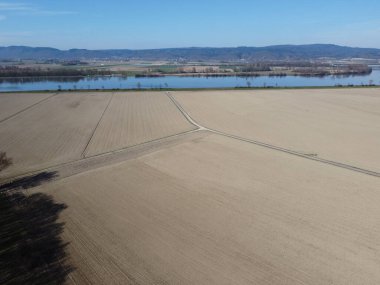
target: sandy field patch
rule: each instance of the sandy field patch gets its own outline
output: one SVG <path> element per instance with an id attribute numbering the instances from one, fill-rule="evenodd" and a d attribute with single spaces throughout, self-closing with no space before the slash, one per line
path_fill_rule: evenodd
<path id="1" fill-rule="evenodd" d="M 35 189 L 50 194 L 59 202 L 66 203 L 68 207 L 60 217 L 65 224 L 64 240 L 70 242 L 69 249 L 72 263 L 78 269 L 70 276 L 69 283 L 78 284 L 332 284 L 380 284 L 380 226 L 378 218 L 380 214 L 380 182 L 378 178 L 308 160 L 217 135 L 210 135 L 165 148 L 150 154 L 115 165 L 76 175 Z"/>
<path id="2" fill-rule="evenodd" d="M 12 93 L 0 93 L 0 122 L 17 113 L 53 95 L 52 93 L 43 93 L 39 94 L 35 93 L 22 93 L 18 94 Z"/>
<path id="3" fill-rule="evenodd" d="M 164 92 L 126 92 L 124 93 L 115 93 L 110 104 L 105 113 L 92 139 L 86 152 L 86 156 L 91 156 L 120 149 L 131 146 L 195 129 L 182 115 Z"/>
<path id="4" fill-rule="evenodd" d="M 82 154 L 108 102 L 111 95 L 110 93 L 93 93 L 64 93 L 54 96 L 38 105 L 6 121 L 0 123 L 0 151 L 6 152 L 8 157 L 12 158 L 14 164 L 9 168 L 0 174 L 3 177 L 12 176 L 34 170 L 38 170 L 50 166 L 78 159 L 80 159 Z"/>
<path id="5" fill-rule="evenodd" d="M 295 90 L 231 91 L 171 92 L 175 98 L 197 122 L 207 127 L 231 134 L 271 144 L 307 154 L 317 155 L 322 158 L 328 159 L 379 172 L 380 168 L 380 89 L 365 89 Z"/>

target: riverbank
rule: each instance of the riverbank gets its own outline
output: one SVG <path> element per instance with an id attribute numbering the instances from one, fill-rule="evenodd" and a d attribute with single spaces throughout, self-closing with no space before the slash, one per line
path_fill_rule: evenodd
<path id="1" fill-rule="evenodd" d="M 297 76 L 302 77 L 316 77 L 318 78 L 328 76 L 352 76 L 369 75 L 372 73 L 372 69 L 367 71 L 324 71 L 302 72 L 296 72 L 291 70 L 279 72 L 275 71 L 242 72 L 217 72 L 207 73 L 209 72 L 183 73 L 141 73 L 135 72 L 113 73 L 105 73 L 79 74 L 51 75 L 47 73 L 32 75 L 29 74 L 16 76 L 0 74 L 0 81 L 23 79 L 27 79 L 54 78 L 85 78 L 90 77 L 94 78 L 99 77 L 124 77 L 147 78 L 168 77 L 172 76 L 183 77 L 242 77 L 246 78 L 253 77 L 266 77 L 264 76 L 275 77 Z"/>
<path id="2" fill-rule="evenodd" d="M 73 90 L 77 91 L 86 90 L 178 90 L 217 89 L 226 89 L 230 90 L 246 88 L 257 88 L 255 89 L 306 87 L 312 88 L 319 87 L 362 87 L 376 85 L 380 85 L 380 70 L 374 69 L 370 75 L 309 77 L 299 76 L 282 76 L 236 77 L 228 76 L 218 77 L 214 76 L 208 77 L 169 76 L 163 77 L 134 77 L 112 76 L 90 77 L 53 77 L 31 78 L 9 78 L 0 82 L 0 92 L 42 91 L 45 90 L 54 91 Z"/>
<path id="3" fill-rule="evenodd" d="M 48 93 L 67 92 L 76 93 L 80 92 L 83 93 L 91 91 L 92 92 L 144 92 L 148 91 L 157 92 L 167 91 L 165 92 L 176 91 L 223 91 L 246 90 L 295 90 L 312 89 L 316 90 L 321 89 L 321 90 L 336 89 L 373 89 L 380 88 L 380 85 L 365 85 L 363 86 L 360 85 L 356 86 L 304 86 L 282 87 L 242 87 L 220 88 L 162 88 L 140 89 L 135 88 L 133 89 L 97 89 L 85 90 L 87 89 L 79 90 L 74 90 L 70 89 L 66 90 L 43 90 L 21 91 L 10 91 L 4 92 L 0 91 L 0 93 Z"/>

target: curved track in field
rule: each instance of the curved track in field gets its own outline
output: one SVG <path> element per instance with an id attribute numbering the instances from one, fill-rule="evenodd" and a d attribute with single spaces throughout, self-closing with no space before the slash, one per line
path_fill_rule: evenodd
<path id="1" fill-rule="evenodd" d="M 362 173 L 371 176 L 380 177 L 380 173 L 373 171 L 346 164 L 317 157 L 277 146 L 262 142 L 254 140 L 252 140 L 237 136 L 226 133 L 203 126 L 194 120 L 187 112 L 173 97 L 170 92 L 166 92 L 167 95 L 175 105 L 178 109 L 185 117 L 189 122 L 198 128 L 198 130 L 207 131 L 219 135 L 249 143 L 253 144 L 270 149 L 283 152 L 292 155 L 330 165 L 337 167 L 343 168 L 348 170 Z"/>

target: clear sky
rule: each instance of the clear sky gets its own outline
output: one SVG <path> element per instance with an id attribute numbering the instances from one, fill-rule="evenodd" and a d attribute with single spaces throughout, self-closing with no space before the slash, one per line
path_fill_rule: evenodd
<path id="1" fill-rule="evenodd" d="M 112 48 L 127 48 L 138 49 L 172 47 L 209 46 L 215 47 L 260 46 L 283 44 L 329 43 L 361 47 L 373 47 L 380 48 L 380 0 L 139 0 L 59 0 L 0 0 L 0 46 L 16 45 L 49 46 L 62 49 L 77 48 L 99 49 Z"/>

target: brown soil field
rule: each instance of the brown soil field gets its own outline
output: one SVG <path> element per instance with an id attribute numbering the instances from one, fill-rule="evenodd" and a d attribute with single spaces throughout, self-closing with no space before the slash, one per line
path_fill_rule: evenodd
<path id="1" fill-rule="evenodd" d="M 307 154 L 317 155 L 322 158 L 340 162 L 380 172 L 380 89 L 346 89 L 316 90 L 299 90 L 228 91 L 186 92 L 172 92 L 175 98 L 198 123 L 206 127 L 245 138 L 252 139 Z"/>
<path id="2" fill-rule="evenodd" d="M 120 149 L 131 146 L 195 129 L 182 115 L 164 92 L 139 92 L 133 93 L 115 93 L 110 104 L 93 137 L 86 152 L 86 156 L 91 156 Z"/>
<path id="3" fill-rule="evenodd" d="M 0 151 L 6 152 L 7 156 L 13 159 L 13 165 L 2 173 L 1 176 L 5 177 L 45 168 L 57 164 L 79 159 L 87 144 L 106 106 L 111 94 L 91 93 L 62 93 L 49 99 L 22 113 L 6 121 L 0 123 Z"/>
<path id="4" fill-rule="evenodd" d="M 68 284 L 327 284 L 380 284 L 380 225 L 378 219 L 380 212 L 380 182 L 378 178 L 308 160 L 217 135 L 209 135 L 202 138 L 191 139 L 178 145 L 163 148 L 159 151 L 115 165 L 80 174 L 43 186 L 37 190 L 53 195 L 57 201 L 69 205 L 60 218 L 65 224 L 64 239 L 69 242 L 70 261 L 77 268 L 70 276 Z"/>
<path id="5" fill-rule="evenodd" d="M 82 93 L 38 94 L 0 94 L 0 109 L 6 110 L 0 116 L 10 118 L 0 122 L 0 151 L 6 152 L 7 156 L 13 159 L 13 165 L 5 171 L 0 174 L 0 179 L 14 176 L 81 159 L 83 155 L 87 157 L 121 149 L 154 140 L 189 131 L 195 129 L 182 115 L 165 93 L 147 92 L 129 93 L 106 93 L 102 92 Z"/>
<path id="6" fill-rule="evenodd" d="M 0 122 L 10 117 L 11 116 L 15 115 L 24 110 L 32 107 L 36 104 L 51 96 L 51 93 L 45 93 L 39 94 L 33 93 L 27 94 L 23 93 L 19 94 L 0 93 Z"/>
<path id="7" fill-rule="evenodd" d="M 67 246 L 68 262 L 75 269 L 68 275 L 67 284 L 300 284 L 380 284 L 380 165 L 380 89 L 274 90 L 170 92 L 173 96 L 164 92 L 119 92 L 115 93 L 89 92 L 51 94 L 47 97 L 28 97 L 24 103 L 19 96 L 14 103 L 8 95 L 0 94 L 0 105 L 8 101 L 7 119 L 0 122 L 0 149 L 13 159 L 13 165 L 0 173 L 0 185 L 13 176 L 14 181 L 0 188 L 30 186 L 25 194 L 41 193 L 51 195 L 55 202 L 66 206 L 60 215 L 59 222 L 64 229 L 62 237 Z M 31 175 L 18 180 L 15 176 L 27 173 Z M 196 130 L 197 122 L 202 127 Z"/>

